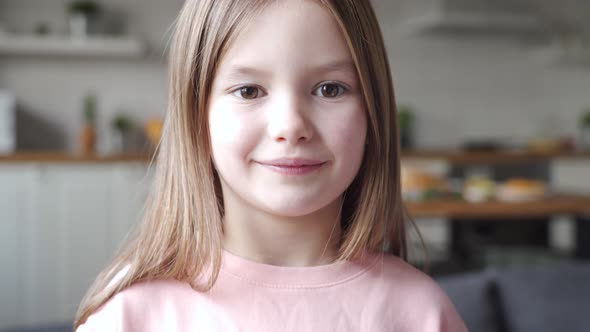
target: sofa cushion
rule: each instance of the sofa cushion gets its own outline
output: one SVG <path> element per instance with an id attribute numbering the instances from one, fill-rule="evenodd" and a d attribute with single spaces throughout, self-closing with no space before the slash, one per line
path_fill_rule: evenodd
<path id="1" fill-rule="evenodd" d="M 525 332 L 562 331 L 575 332 L 590 331 L 590 263 L 562 263 L 550 265 L 524 268 L 499 273 L 496 278 L 499 293 L 499 297 L 509 331 L 514 332 Z"/>
<path id="2" fill-rule="evenodd" d="M 495 274 L 494 270 L 487 270 L 480 272 L 475 272 L 457 275 L 446 276 L 437 278 L 437 281 L 441 288 L 446 291 L 449 297 L 454 304 L 458 312 L 463 319 L 469 331 L 474 332 L 493 332 L 502 331 L 502 322 L 494 295 L 494 290 L 491 282 Z"/>
<path id="3" fill-rule="evenodd" d="M 43 326 L 32 328 L 33 327 L 25 328 L 16 328 L 5 330 L 0 330 L 2 332 L 72 332 L 73 328 L 72 324 L 68 323 L 65 323 L 61 325 L 51 325 Z"/>

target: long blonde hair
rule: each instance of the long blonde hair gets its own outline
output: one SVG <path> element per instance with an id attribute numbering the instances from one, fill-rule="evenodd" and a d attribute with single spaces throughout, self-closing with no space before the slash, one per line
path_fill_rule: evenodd
<path id="1" fill-rule="evenodd" d="M 153 187 L 146 203 L 142 222 L 134 234 L 107 268 L 98 276 L 81 303 L 74 324 L 75 329 L 115 294 L 133 284 L 143 280 L 172 278 L 189 283 L 197 291 L 209 290 L 216 281 L 221 264 L 223 203 L 218 177 L 212 165 L 207 124 L 207 102 L 216 69 L 228 47 L 243 26 L 269 3 L 278 0 L 186 0 L 177 20 L 169 60 L 169 101 L 162 138 L 158 149 Z M 339 258 L 343 260 L 356 258 L 368 251 L 381 251 L 406 259 L 406 214 L 401 200 L 400 179 L 400 153 L 392 79 L 380 28 L 369 0 L 318 0 L 332 13 L 342 30 L 352 54 L 362 89 L 368 121 L 367 144 L 362 165 L 359 173 L 344 195 L 341 225 L 343 230 Z"/>

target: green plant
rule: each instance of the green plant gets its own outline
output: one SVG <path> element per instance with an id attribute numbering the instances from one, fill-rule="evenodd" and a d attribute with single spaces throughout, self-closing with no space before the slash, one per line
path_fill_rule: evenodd
<path id="1" fill-rule="evenodd" d="M 68 6 L 68 12 L 72 14 L 75 13 L 79 13 L 88 16 L 98 15 L 101 11 L 101 7 L 99 3 L 95 1 L 89 0 L 79 0 L 71 2 Z"/>
<path id="2" fill-rule="evenodd" d="M 84 108 L 83 106 L 84 118 L 85 122 L 89 124 L 94 124 L 96 119 L 96 96 L 92 95 L 88 95 L 84 97 Z"/>
<path id="3" fill-rule="evenodd" d="M 398 123 L 399 128 L 405 130 L 405 129 L 409 129 L 413 120 L 413 111 L 411 107 L 407 105 L 399 105 L 397 108 L 398 117 L 399 125 Z"/>
<path id="4" fill-rule="evenodd" d="M 581 125 L 584 127 L 590 127 L 590 108 L 589 108 L 582 112 L 582 114 L 580 120 Z"/>
<path id="5" fill-rule="evenodd" d="M 122 133 L 125 133 L 129 131 L 133 126 L 133 122 L 131 118 L 127 115 L 123 113 L 118 113 L 113 119 L 111 123 L 112 127 Z"/>

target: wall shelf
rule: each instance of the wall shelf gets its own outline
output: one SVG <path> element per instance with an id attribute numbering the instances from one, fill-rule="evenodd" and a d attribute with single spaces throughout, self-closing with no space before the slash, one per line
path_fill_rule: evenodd
<path id="1" fill-rule="evenodd" d="M 84 57 L 140 57 L 146 53 L 146 45 L 141 41 L 137 39 L 129 37 L 118 37 L 94 36 L 82 39 L 78 39 L 67 36 L 44 36 L 0 34 L 0 55 L 5 56 L 61 56 Z"/>
<path id="2" fill-rule="evenodd" d="M 555 45 L 537 49 L 532 52 L 532 57 L 538 62 L 545 65 L 590 65 L 590 47 L 581 47 L 569 50 Z"/>
<path id="3" fill-rule="evenodd" d="M 402 28 L 409 33 L 430 33 L 434 34 L 448 32 L 459 33 L 463 32 L 470 33 L 493 34 L 519 33 L 530 34 L 537 34 L 540 30 L 540 26 L 537 20 L 532 16 L 520 14 L 480 12 L 474 11 L 454 10 L 450 11 L 434 10 L 409 17 L 403 21 Z"/>

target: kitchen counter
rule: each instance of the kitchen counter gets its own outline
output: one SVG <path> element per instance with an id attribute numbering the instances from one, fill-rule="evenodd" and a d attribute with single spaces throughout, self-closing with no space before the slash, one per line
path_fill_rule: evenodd
<path id="1" fill-rule="evenodd" d="M 579 194 L 557 193 L 535 201 L 512 203 L 508 202 L 492 201 L 480 203 L 471 203 L 460 200 L 434 200 L 426 202 L 403 202 L 411 216 L 415 218 L 432 217 L 441 217 L 457 219 L 483 219 L 498 220 L 528 218 L 540 218 L 549 217 L 562 214 L 569 215 L 583 215 L 590 214 L 590 194 Z"/>
<path id="2" fill-rule="evenodd" d="M 0 155 L 0 163 L 20 163 L 24 162 L 29 163 L 71 163 L 84 164 L 109 163 L 132 162 L 149 162 L 151 157 L 148 153 L 133 153 L 111 154 L 104 155 L 94 154 L 87 155 L 64 152 L 55 152 L 47 151 L 41 152 L 37 151 L 28 151 L 4 155 Z"/>
<path id="3" fill-rule="evenodd" d="M 475 163 L 504 164 L 538 162 L 550 161 L 556 159 L 569 159 L 590 160 L 590 151 L 554 151 L 540 152 L 525 150 L 509 150 L 487 151 L 466 151 L 450 149 L 422 149 L 420 150 L 406 150 L 402 151 L 402 159 L 407 160 L 434 160 L 432 159 L 447 161 L 454 164 L 470 164 Z"/>

